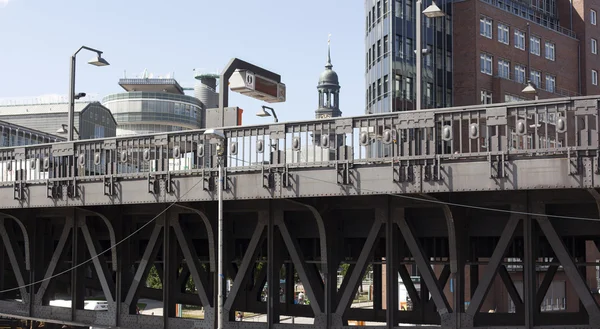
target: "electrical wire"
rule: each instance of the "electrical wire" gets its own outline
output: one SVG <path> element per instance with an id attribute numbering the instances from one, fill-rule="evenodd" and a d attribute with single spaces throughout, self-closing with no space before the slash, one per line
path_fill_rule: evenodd
<path id="1" fill-rule="evenodd" d="M 543 217 L 559 219 L 589 221 L 600 221 L 600 218 L 596 218 L 569 216 L 546 214 L 523 211 L 510 210 L 470 205 L 444 201 L 435 199 L 431 199 L 416 197 L 408 195 L 385 193 L 384 195 L 421 202 L 437 204 L 448 206 L 458 207 L 478 210 L 508 214 L 513 214 L 536 217 Z M 68 269 L 62 271 L 49 277 L 30 283 L 20 286 L 0 291 L 2 293 L 18 290 L 36 285 L 68 273 L 91 262 L 120 245 L 141 231 L 152 223 L 160 216 L 178 203 L 177 201 L 171 203 L 154 217 L 149 221 L 118 242 L 99 253 L 95 256 L 88 259 Z M 303 175 L 296 176 L 327 184 L 338 185 L 337 183 Z M 201 181 L 195 184 L 187 191 L 179 197 L 183 197 L 190 193 Z M 362 188 L 356 188 L 356 190 L 374 193 L 378 193 L 378 191 Z M 236 159 L 243 162 L 247 162 L 246 160 Z"/>
<path id="2" fill-rule="evenodd" d="M 108 247 L 107 249 L 99 253 L 95 256 L 88 259 L 68 269 L 64 270 L 49 277 L 33 282 L 20 286 L 3 290 L 0 290 L 0 293 L 4 293 L 22 289 L 30 287 L 58 277 L 62 275 L 66 274 L 83 266 L 89 263 L 112 250 L 134 236 L 152 223 L 163 214 L 172 207 L 178 203 L 177 201 L 170 204 L 149 221 L 113 245 Z M 202 180 L 200 180 L 184 193 L 180 197 L 180 198 L 185 196 L 191 192 L 194 188 L 202 182 Z M 72 229 L 76 229 L 75 227 Z"/>

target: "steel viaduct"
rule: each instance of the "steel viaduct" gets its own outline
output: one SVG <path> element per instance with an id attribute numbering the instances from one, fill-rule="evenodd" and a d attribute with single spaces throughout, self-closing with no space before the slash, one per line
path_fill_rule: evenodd
<path id="1" fill-rule="evenodd" d="M 600 328 L 595 254 L 600 241 L 599 97 L 582 97 L 465 107 L 225 128 L 224 226 L 225 275 L 232 283 L 225 302 L 226 328 L 344 328 L 363 323 L 393 328 L 430 325 L 441 328 Z M 106 328 L 215 328 L 217 229 L 217 176 L 215 142 L 199 131 L 91 140 L 0 149 L 0 315 L 75 326 Z M 372 300 L 366 308 L 352 304 L 367 268 L 373 269 Z M 136 313 L 140 298 L 161 300 L 164 317 Z M 187 318 L 177 311 L 179 303 L 203 309 L 203 317 Z M 84 301 L 94 298 L 107 301 L 108 311 L 85 310 Z M 263 314 L 263 322 L 236 321 L 237 312 Z M 295 304 L 295 283 L 300 281 L 310 303 Z M 554 282 L 564 282 L 564 296 L 546 298 Z M 145 285 L 151 268 L 158 273 L 161 289 Z M 260 297 L 265 287 L 281 287 L 281 294 L 267 293 L 266 301 Z M 71 300 L 71 308 L 49 305 L 56 299 Z M 290 317 L 308 319 L 306 324 L 288 322 Z M 345 274 L 338 278 L 338 268 L 345 267 Z"/>

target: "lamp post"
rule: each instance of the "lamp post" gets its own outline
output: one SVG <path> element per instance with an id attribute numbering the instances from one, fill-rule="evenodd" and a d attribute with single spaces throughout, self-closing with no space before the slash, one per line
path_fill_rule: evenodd
<path id="1" fill-rule="evenodd" d="M 217 308 L 217 329 L 223 329 L 224 319 L 224 275 L 223 252 L 224 245 L 223 236 L 224 227 L 223 216 L 223 187 L 224 183 L 223 178 L 223 166 L 224 144 L 226 140 L 224 132 L 218 129 L 208 129 L 204 132 L 204 136 L 217 139 L 218 141 L 216 148 L 218 169 L 218 262 L 217 269 L 218 273 L 217 284 L 218 295 Z"/>
<path id="2" fill-rule="evenodd" d="M 56 131 L 59 134 L 67 134 L 68 132 L 68 125 L 66 124 L 62 124 L 60 128 Z M 80 135 L 79 130 L 78 132 L 77 128 L 73 127 L 73 129 L 78 136 Z M 79 138 L 81 138 L 80 136 Z"/>
<path id="3" fill-rule="evenodd" d="M 422 5 L 422 0 L 417 0 L 416 31 L 416 48 L 415 52 L 416 56 L 416 102 L 416 111 L 421 109 L 422 94 L 421 96 L 422 82 L 422 56 L 426 49 L 422 49 L 421 15 L 422 14 L 429 18 L 443 17 L 445 14 L 434 2 L 424 10 L 421 13 Z"/>
<path id="4" fill-rule="evenodd" d="M 523 90 L 522 89 L 522 93 L 527 94 L 532 94 L 536 97 L 533 99 L 538 100 L 538 94 L 536 89 L 530 79 L 529 81 L 528 79 L 527 84 Z"/>
<path id="5" fill-rule="evenodd" d="M 270 107 L 262 105 L 262 110 L 257 113 L 256 116 L 261 117 L 270 117 L 272 112 L 272 114 L 275 123 L 278 123 L 278 118 L 274 109 Z M 271 113 L 268 112 L 267 111 L 269 109 Z"/>
<path id="6" fill-rule="evenodd" d="M 88 61 L 88 64 L 99 66 L 104 66 L 111 65 L 101 56 L 103 52 L 86 46 L 82 46 L 71 56 L 70 79 L 69 106 L 68 117 L 68 141 L 73 141 L 74 115 L 74 106 L 75 100 L 80 98 L 76 96 L 82 95 L 85 96 L 85 93 L 81 93 L 75 96 L 75 82 L 76 60 L 76 55 L 82 50 L 88 50 L 97 53 L 97 56 Z"/>

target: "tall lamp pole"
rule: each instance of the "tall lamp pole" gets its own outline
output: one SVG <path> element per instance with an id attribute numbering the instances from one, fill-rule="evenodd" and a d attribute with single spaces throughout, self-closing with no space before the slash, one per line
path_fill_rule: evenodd
<path id="1" fill-rule="evenodd" d="M 217 292 L 218 296 L 217 307 L 217 329 L 224 329 L 224 281 L 225 280 L 223 259 L 223 249 L 224 245 L 223 236 L 224 227 L 223 212 L 223 189 L 224 183 L 223 179 L 224 163 L 224 144 L 226 140 L 224 132 L 218 129 L 208 129 L 204 132 L 204 136 L 217 139 L 216 154 L 217 152 L 218 178 L 218 255 L 217 259 L 218 263 L 217 268 L 218 273 L 217 282 Z"/>
<path id="2" fill-rule="evenodd" d="M 69 103 L 68 120 L 68 141 L 72 141 L 74 136 L 74 109 L 75 99 L 80 97 L 75 96 L 75 83 L 76 61 L 76 55 L 82 50 L 86 50 L 94 52 L 98 55 L 87 62 L 89 64 L 97 66 L 104 66 L 111 65 L 101 56 L 103 52 L 86 46 L 82 46 L 71 56 L 70 75 Z"/>
<path id="3" fill-rule="evenodd" d="M 421 110 L 422 94 L 422 59 L 423 53 L 427 50 L 422 48 L 422 28 L 421 24 L 422 14 L 429 18 L 443 17 L 445 14 L 432 0 L 432 4 L 422 11 L 422 0 L 416 0 L 417 7 L 416 5 L 417 12 L 416 17 L 416 36 L 415 34 L 416 42 L 416 48 L 415 52 L 416 58 L 416 89 L 415 87 L 416 95 L 416 110 Z"/>

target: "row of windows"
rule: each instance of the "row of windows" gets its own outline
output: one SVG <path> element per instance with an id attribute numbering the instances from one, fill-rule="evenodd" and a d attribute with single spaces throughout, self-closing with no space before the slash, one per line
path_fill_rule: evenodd
<path id="1" fill-rule="evenodd" d="M 190 122 L 198 120 L 201 116 L 202 109 L 194 105 L 173 101 L 151 100 L 141 100 L 132 100 L 114 101 L 103 104 L 108 108 L 109 108 L 114 115 L 121 113 L 139 112 L 150 113 L 162 113 L 176 115 L 190 118 Z"/>
<path id="2" fill-rule="evenodd" d="M 389 96 L 389 79 L 387 74 L 383 78 L 383 86 L 382 83 L 382 79 L 379 79 L 368 87 L 366 92 L 367 104 L 371 104 Z M 402 75 L 395 75 L 394 83 L 395 89 L 395 93 L 394 97 L 409 100 L 415 99 L 413 94 L 414 86 L 412 77 L 402 77 Z M 435 103 L 434 101 L 434 85 L 431 83 L 426 83 L 423 95 L 425 105 L 433 106 L 434 102 L 437 107 L 444 107 L 443 88 L 439 87 L 436 88 Z M 445 104 L 451 104 L 452 93 L 452 89 L 447 89 Z"/>
<path id="3" fill-rule="evenodd" d="M 375 7 L 374 5 L 371 10 L 368 12 L 366 20 L 367 28 L 368 32 L 370 30 L 372 26 L 376 24 L 381 18 L 383 12 L 384 17 L 387 16 L 387 0 L 383 0 L 383 10 L 382 7 L 382 1 L 378 0 Z"/>
<path id="4" fill-rule="evenodd" d="M 493 21 L 489 18 L 481 15 L 480 22 L 480 35 L 493 40 Z M 508 45 L 510 45 L 510 28 L 507 24 L 499 23 L 497 25 L 497 36 L 498 42 Z M 516 28 L 514 30 L 514 47 L 521 50 L 525 50 L 526 33 Z M 530 35 L 529 49 L 530 53 L 537 56 L 541 56 L 541 38 L 536 36 Z M 556 55 L 556 44 L 550 41 L 545 41 L 544 56 L 547 60 L 555 61 Z"/>
<path id="5" fill-rule="evenodd" d="M 505 59 L 498 59 L 497 66 L 497 76 L 506 79 L 513 80 L 522 84 L 526 82 L 526 73 L 527 69 L 526 66 L 519 64 L 515 64 L 512 79 L 511 78 L 511 62 Z M 486 53 L 481 53 L 480 58 L 480 72 L 489 75 L 493 75 L 493 56 Z M 545 76 L 545 89 L 549 92 L 555 92 L 556 82 L 556 76 L 546 73 Z M 529 78 L 534 85 L 541 88 L 541 72 L 537 70 L 531 69 Z"/>

